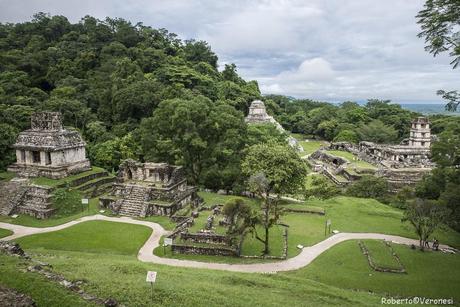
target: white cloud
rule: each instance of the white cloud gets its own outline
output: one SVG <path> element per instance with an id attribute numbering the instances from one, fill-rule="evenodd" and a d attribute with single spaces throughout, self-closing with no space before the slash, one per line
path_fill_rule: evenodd
<path id="1" fill-rule="evenodd" d="M 291 82 L 323 81 L 327 81 L 334 77 L 335 73 L 332 68 L 329 62 L 321 58 L 314 58 L 305 60 L 300 64 L 298 68 L 291 70 L 281 72 L 276 78 Z"/>

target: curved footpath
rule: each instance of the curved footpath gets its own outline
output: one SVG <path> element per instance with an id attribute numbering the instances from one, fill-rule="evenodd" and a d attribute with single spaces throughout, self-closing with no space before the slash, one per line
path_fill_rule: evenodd
<path id="1" fill-rule="evenodd" d="M 88 216 L 57 226 L 42 228 L 29 227 L 0 222 L 0 227 L 14 232 L 14 234 L 0 239 L 6 241 L 34 234 L 46 233 L 61 230 L 83 222 L 97 220 L 126 223 L 147 226 L 153 230 L 152 234 L 140 249 L 138 255 L 140 261 L 179 267 L 200 268 L 239 272 L 262 273 L 272 273 L 283 271 L 297 270 L 308 265 L 323 252 L 337 244 L 344 241 L 358 239 L 380 239 L 394 242 L 394 243 L 410 245 L 412 244 L 419 245 L 418 240 L 398 236 L 375 233 L 341 233 L 333 235 L 326 239 L 310 247 L 304 247 L 300 254 L 294 257 L 283 261 L 248 264 L 236 264 L 210 263 L 195 261 L 166 258 L 159 257 L 153 254 L 153 250 L 159 246 L 160 238 L 169 233 L 160 225 L 153 222 L 136 220 L 129 217 L 110 217 L 99 215 Z M 441 245 L 442 248 L 447 248 L 447 245 Z"/>

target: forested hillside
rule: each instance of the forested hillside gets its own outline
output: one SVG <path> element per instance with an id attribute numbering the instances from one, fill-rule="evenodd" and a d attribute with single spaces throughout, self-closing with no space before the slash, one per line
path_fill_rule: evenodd
<path id="1" fill-rule="evenodd" d="M 189 170 L 193 178 L 197 178 L 206 168 L 204 164 L 211 164 L 222 171 L 235 169 L 239 162 L 238 153 L 243 148 L 246 129 L 243 120 L 243 112 L 251 101 L 261 96 L 256 81 L 247 82 L 238 76 L 235 65 L 226 65 L 222 72 L 217 71 L 217 57 L 206 43 L 201 41 L 182 41 L 175 35 L 163 29 L 154 29 L 138 23 L 134 25 L 125 20 L 108 18 L 102 21 L 86 15 L 79 23 L 72 24 L 63 16 L 51 16 L 41 13 L 34 16 L 33 21 L 17 24 L 0 24 L 0 70 L 1 168 L 13 161 L 12 151 L 8 149 L 19 131 L 29 127 L 29 115 L 36 110 L 62 111 L 65 125 L 72 126 L 80 130 L 89 144 L 89 154 L 92 162 L 110 169 L 116 168 L 120 160 L 126 158 L 138 158 L 161 159 L 169 162 L 192 165 Z M 154 135 L 158 124 L 160 129 L 169 129 L 178 140 L 157 139 Z M 163 122 L 150 119 L 141 124 L 141 119 L 150 117 L 157 108 Z"/>
<path id="2" fill-rule="evenodd" d="M 276 95 L 262 97 L 256 81 L 245 81 L 238 75 L 234 64 L 228 64 L 218 70 L 218 58 L 205 41 L 183 40 L 164 29 L 154 29 L 141 23 L 133 24 L 127 20 L 107 18 L 102 21 L 88 15 L 72 25 L 65 16 L 50 16 L 39 12 L 30 22 L 0 25 L 0 170 L 14 161 L 14 154 L 10 147 L 19 132 L 29 127 L 29 116 L 36 110 L 61 111 L 64 117 L 64 124 L 80 130 L 88 144 L 88 154 L 92 163 L 110 170 L 116 170 L 121 160 L 130 158 L 184 165 L 191 183 L 214 189 L 237 189 L 242 183 L 240 163 L 248 146 L 267 141 L 285 142 L 285 138 L 271 126 L 247 126 L 243 121 L 251 100 L 263 98 L 269 111 L 287 130 L 310 137 L 328 140 L 357 142 L 361 140 L 390 143 L 397 143 L 408 135 L 411 119 L 418 114 L 403 109 L 398 105 L 373 98 L 363 107 L 354 102 L 345 102 L 340 105 Z M 432 117 L 433 132 L 439 134 L 447 127 L 457 127 L 459 120 L 443 116 Z"/>

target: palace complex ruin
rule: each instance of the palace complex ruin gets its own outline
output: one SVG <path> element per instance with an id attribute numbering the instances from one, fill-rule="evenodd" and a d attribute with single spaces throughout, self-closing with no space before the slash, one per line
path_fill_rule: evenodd
<path id="1" fill-rule="evenodd" d="M 339 185 L 345 185 L 352 181 L 359 179 L 362 175 L 369 174 L 374 174 L 384 178 L 389 182 L 390 190 L 396 191 L 407 185 L 413 185 L 417 182 L 434 167 L 434 163 L 430 159 L 430 149 L 432 136 L 429 121 L 424 117 L 418 117 L 413 120 L 411 124 L 410 135 L 408 139 L 402 141 L 400 145 L 379 144 L 363 141 L 357 145 L 346 142 L 337 142 L 319 150 L 310 156 L 309 160 L 316 170 L 320 171 Z M 340 150 L 350 152 L 356 156 L 356 161 L 350 161 L 333 153 L 334 150 Z M 365 161 L 376 167 L 357 167 L 355 162 L 360 160 Z"/>
<path id="2" fill-rule="evenodd" d="M 14 172 L 22 177 L 45 177 L 54 179 L 67 177 L 70 174 L 85 171 L 90 169 L 90 161 L 86 158 L 85 149 L 86 144 L 81 136 L 77 131 L 65 129 L 62 124 L 61 113 L 55 112 L 40 112 L 32 114 L 31 121 L 31 129 L 21 132 L 17 138 L 16 142 L 13 146 L 16 150 L 16 163 L 8 167 L 8 171 Z"/>
<path id="3" fill-rule="evenodd" d="M 189 203 L 196 204 L 200 202 L 199 198 L 196 193 L 197 188 L 188 186 L 183 167 L 177 166 L 172 166 L 165 163 L 142 163 L 132 160 L 125 160 L 120 166 L 115 183 L 109 196 L 100 197 L 100 206 L 111 210 L 115 213 L 122 215 L 142 217 L 154 215 L 161 215 L 170 216 L 185 205 Z"/>
<path id="4" fill-rule="evenodd" d="M 289 136 L 284 128 L 271 116 L 267 114 L 265 105 L 262 101 L 258 100 L 254 100 L 251 104 L 249 109 L 249 113 L 245 119 L 246 123 L 251 124 L 259 124 L 270 123 L 274 125 L 279 131 L 287 135 L 287 140 L 289 145 L 298 151 L 303 152 L 303 147 L 298 144 L 297 140 L 291 136 Z"/>

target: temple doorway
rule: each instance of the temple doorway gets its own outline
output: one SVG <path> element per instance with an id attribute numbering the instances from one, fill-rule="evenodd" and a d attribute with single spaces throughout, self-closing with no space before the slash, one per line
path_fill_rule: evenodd
<path id="1" fill-rule="evenodd" d="M 126 172 L 126 176 L 127 180 L 132 180 L 133 175 L 131 169 L 128 168 Z"/>

